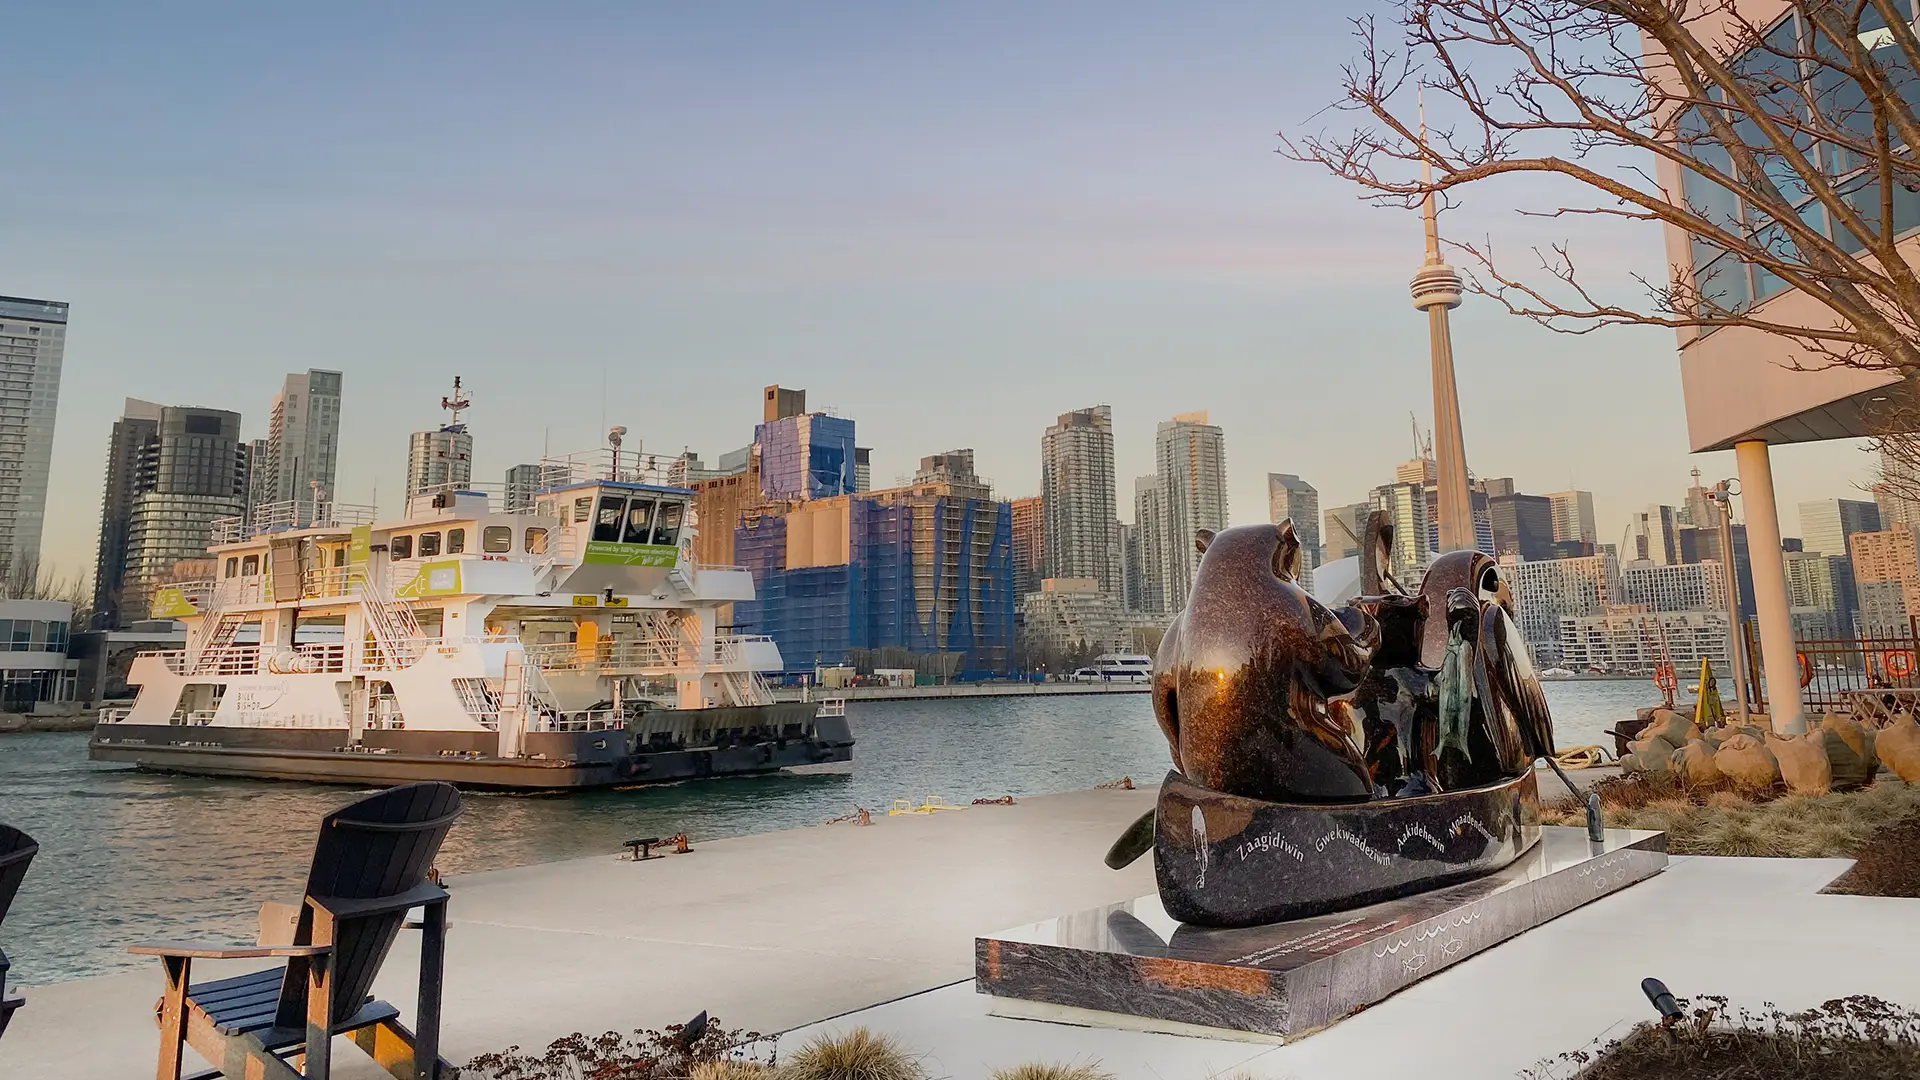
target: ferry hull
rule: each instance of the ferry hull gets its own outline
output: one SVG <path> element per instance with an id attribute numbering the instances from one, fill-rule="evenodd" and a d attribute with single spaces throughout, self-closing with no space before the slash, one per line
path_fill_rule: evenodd
<path id="1" fill-rule="evenodd" d="M 813 737 L 770 740 L 719 747 L 641 748 L 629 754 L 625 730 L 531 734 L 526 735 L 527 758 L 501 758 L 488 752 L 496 739 L 492 733 L 386 729 L 366 731 L 359 749 L 349 749 L 346 728 L 233 728 L 115 723 L 98 725 L 88 747 L 93 760 L 130 763 L 148 771 L 204 776 L 287 780 L 380 786 L 439 779 L 467 788 L 533 791 L 560 791 L 775 772 L 782 769 L 851 762 L 852 738 L 843 718 L 821 717 Z"/>

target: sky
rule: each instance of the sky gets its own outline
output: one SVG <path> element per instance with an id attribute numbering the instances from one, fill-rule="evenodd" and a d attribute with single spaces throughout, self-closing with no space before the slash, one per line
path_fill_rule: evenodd
<path id="1" fill-rule="evenodd" d="M 1388 480 L 1432 415 L 1425 322 L 1406 294 L 1423 245 L 1416 215 L 1362 204 L 1352 186 L 1278 154 L 1276 133 L 1320 130 L 1354 47 L 1346 4 L 586 4 L 50 5 L 11 12 L 0 99 L 14 103 L 0 148 L 0 292 L 72 304 L 42 561 L 61 571 L 91 569 L 108 432 L 124 397 L 234 409 L 258 437 L 283 374 L 318 366 L 345 372 L 338 499 L 398 509 L 408 432 L 440 423 L 439 398 L 462 375 L 480 482 L 541 454 L 600 446 L 606 424 L 624 424 L 649 452 L 718 454 L 750 442 L 762 385 L 780 383 L 855 421 L 879 486 L 911 473 L 921 456 L 966 446 L 1003 497 L 1038 492 L 1040 434 L 1058 413 L 1102 402 L 1113 406 L 1121 516 L 1131 518 L 1132 478 L 1151 472 L 1155 424 L 1200 409 L 1225 430 L 1232 521 L 1264 521 L 1266 473 L 1300 473 L 1334 506 Z M 1593 490 L 1604 543 L 1648 502 L 1678 503 L 1696 465 L 1710 481 L 1733 473 L 1731 454 L 1689 455 L 1672 334 L 1633 328 L 1567 338 L 1468 297 L 1452 324 L 1469 464 L 1482 477 L 1514 476 L 1522 491 Z M 1855 443 L 1781 447 L 1773 457 L 1784 533 L 1798 534 L 1797 501 L 1859 495 L 1871 462 Z M 1573 228 L 1517 215 L 1543 192 L 1514 186 L 1468 192 L 1442 231 L 1522 250 Z M 1656 226 L 1576 235 L 1576 253 L 1603 287 L 1664 270 Z"/>

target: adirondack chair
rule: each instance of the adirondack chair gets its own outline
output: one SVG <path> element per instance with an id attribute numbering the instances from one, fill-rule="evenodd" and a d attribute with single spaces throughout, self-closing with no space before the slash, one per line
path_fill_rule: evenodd
<path id="1" fill-rule="evenodd" d="M 161 1033 L 157 1080 L 180 1080 L 184 1046 L 189 1045 L 217 1068 L 194 1075 L 193 1080 L 222 1076 L 263 1080 L 330 1077 L 331 1036 L 344 1034 L 399 1080 L 433 1080 L 453 1073 L 438 1051 L 447 892 L 427 878 L 434 858 L 462 806 L 457 789 L 446 783 L 420 783 L 389 789 L 332 812 L 323 819 L 305 892 L 289 942 L 230 947 L 201 943 L 139 945 L 129 951 L 163 959 L 167 990 L 155 1009 Z M 417 1032 L 402 1026 L 397 1009 L 368 992 L 411 908 L 423 907 Z M 189 981 L 192 959 L 286 958 L 283 965 L 202 984 Z"/>
<path id="2" fill-rule="evenodd" d="M 0 823 L 0 923 L 4 919 L 30 863 L 38 850 L 38 846 L 26 833 L 12 827 Z M 17 997 L 9 998 L 6 991 L 6 979 L 10 966 L 4 951 L 0 951 L 0 1035 L 4 1034 L 13 1012 L 24 1005 L 24 1000 Z"/>

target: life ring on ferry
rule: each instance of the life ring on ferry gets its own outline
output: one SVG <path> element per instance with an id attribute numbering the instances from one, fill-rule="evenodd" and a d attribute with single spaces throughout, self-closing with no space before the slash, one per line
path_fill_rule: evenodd
<path id="1" fill-rule="evenodd" d="M 1814 669 L 1812 662 L 1805 652 L 1796 652 L 1796 658 L 1799 669 L 1799 687 L 1804 688 L 1809 686 L 1813 679 Z"/>
<path id="2" fill-rule="evenodd" d="M 1907 650 L 1887 650 L 1881 654 L 1881 664 L 1886 674 L 1893 678 L 1906 678 L 1914 671 L 1914 657 L 1912 652 Z"/>
<path id="3" fill-rule="evenodd" d="M 1671 664 L 1661 663 L 1656 665 L 1654 679 L 1656 687 L 1664 692 L 1670 693 L 1677 689 L 1677 678 L 1675 670 Z"/>

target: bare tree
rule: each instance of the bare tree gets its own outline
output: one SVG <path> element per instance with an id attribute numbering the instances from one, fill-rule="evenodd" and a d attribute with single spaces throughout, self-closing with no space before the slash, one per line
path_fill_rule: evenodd
<path id="1" fill-rule="evenodd" d="M 1344 99 L 1334 104 L 1354 121 L 1333 131 L 1282 133 L 1282 152 L 1352 181 L 1373 201 L 1414 206 L 1431 196 L 1446 206 L 1465 189 L 1518 174 L 1557 178 L 1565 203 L 1519 207 L 1528 216 L 1664 223 L 1691 234 L 1690 257 L 1660 280 L 1639 277 L 1642 295 L 1632 300 L 1583 277 L 1568 242 L 1532 248 L 1516 264 L 1489 241 L 1457 244 L 1469 288 L 1551 329 L 1578 334 L 1613 325 L 1650 325 L 1697 333 L 1744 326 L 1789 341 L 1791 367 L 1846 366 L 1920 376 L 1920 277 L 1895 245 L 1901 233 L 1920 227 L 1920 45 L 1906 0 L 1788 0 L 1782 21 L 1759 25 L 1726 0 L 1400 0 L 1387 26 L 1370 16 L 1354 20 L 1360 56 L 1344 69 Z M 1788 289 L 1816 299 L 1827 315 L 1803 322 L 1770 318 L 1758 303 Z M 1885 426 L 1889 459 L 1907 453 L 1920 465 L 1920 440 Z M 1441 119 L 1429 130 L 1416 111 L 1422 91 Z M 1883 425 L 1915 420 L 1891 409 Z"/>
<path id="2" fill-rule="evenodd" d="M 84 573 L 64 573 L 55 567 L 42 565 L 36 557 L 13 561 L 0 579 L 0 589 L 6 599 L 60 601 L 73 605 L 72 625 L 77 628 L 84 627 L 91 617 L 93 597 L 87 577 Z"/>

